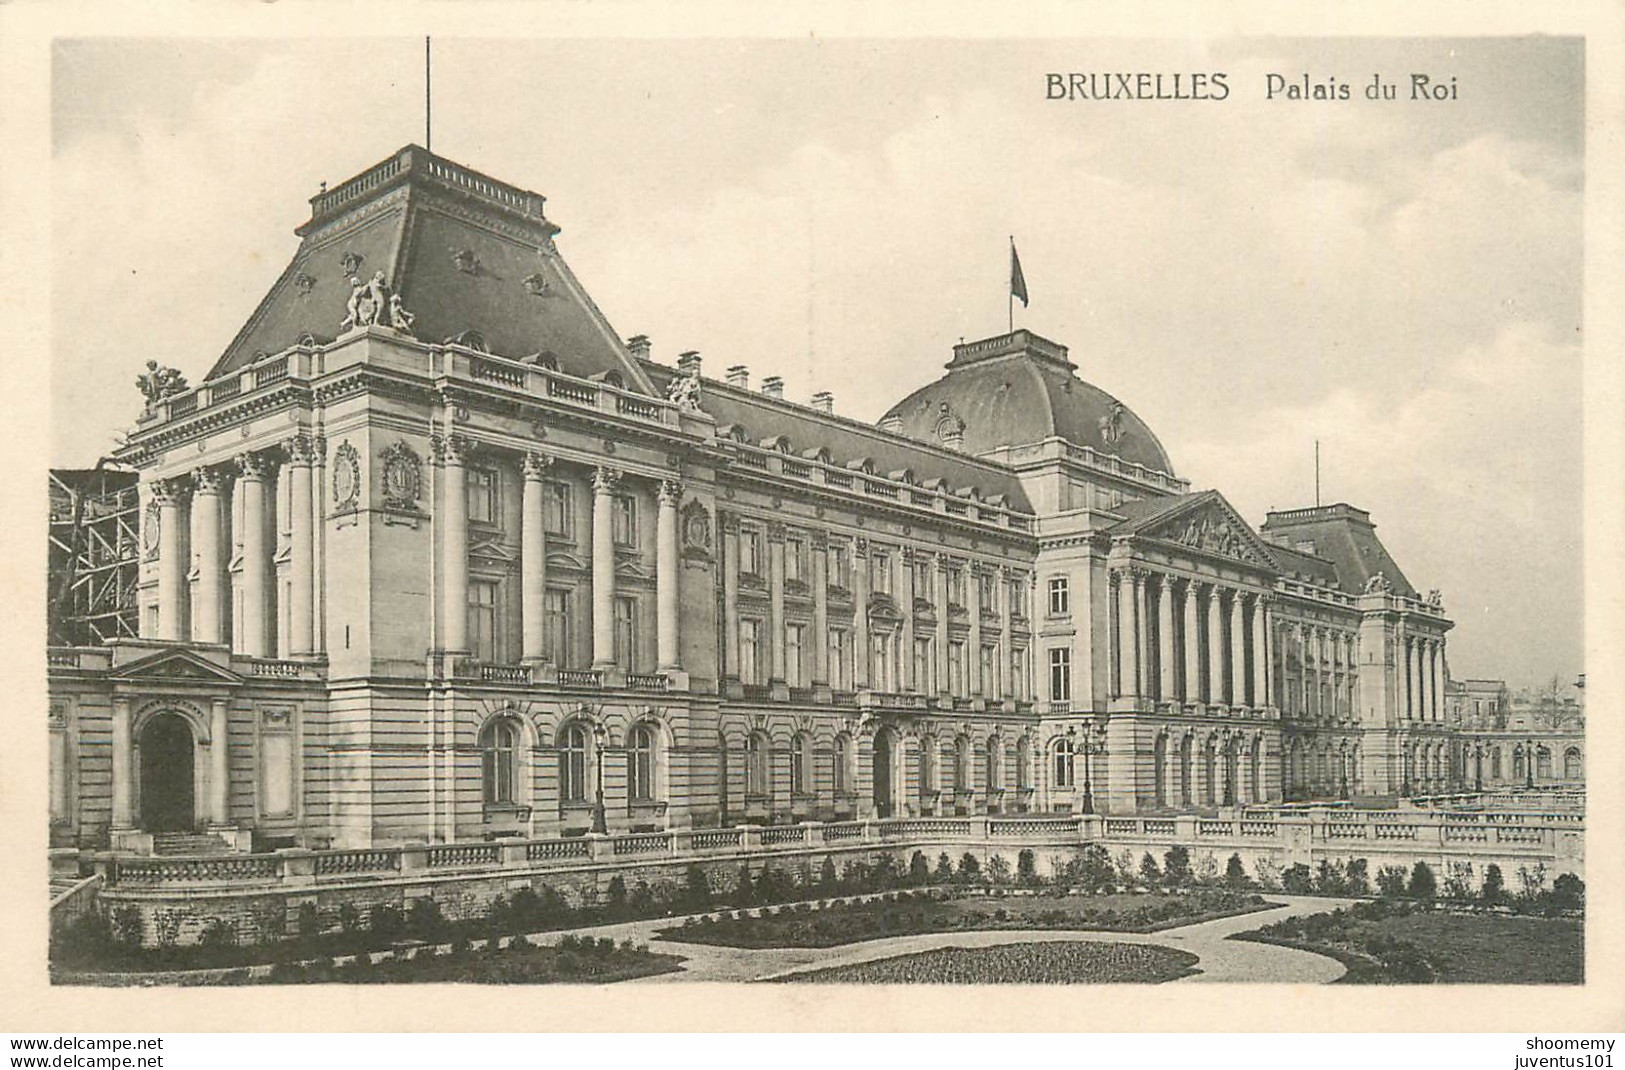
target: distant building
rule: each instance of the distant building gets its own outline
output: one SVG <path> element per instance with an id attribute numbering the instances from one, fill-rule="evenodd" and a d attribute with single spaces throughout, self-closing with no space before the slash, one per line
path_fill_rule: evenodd
<path id="1" fill-rule="evenodd" d="M 620 339 L 563 260 L 542 198 L 411 147 L 315 198 L 295 257 L 197 389 L 162 368 L 142 380 L 149 400 L 118 459 L 140 472 L 139 636 L 51 651 L 54 834 L 60 843 L 197 849 L 199 833 L 235 844 L 345 846 L 897 815 L 1208 810 L 1293 799 L 1391 796 L 1463 787 L 1470 781 L 1447 706 L 1446 615 L 1438 592 L 1420 593 L 1384 548 L 1367 513 L 1346 504 L 1274 512 L 1254 531 L 1216 490 L 1192 491 L 1147 425 L 1115 397 L 1079 378 L 1065 347 L 1024 330 L 955 346 L 945 374 L 868 425 L 836 415 L 828 394 L 795 403 L 772 376 L 753 391 L 744 366 L 707 378 L 696 353 L 656 364 L 646 338 Z"/>
<path id="2" fill-rule="evenodd" d="M 1539 691 L 1511 692 L 1501 680 L 1465 680 L 1453 684 L 1451 692 L 1452 721 L 1458 730 L 1467 786 L 1489 790 L 1525 788 L 1583 788 L 1585 783 L 1584 675 L 1574 685 L 1566 687 L 1555 681 Z"/>

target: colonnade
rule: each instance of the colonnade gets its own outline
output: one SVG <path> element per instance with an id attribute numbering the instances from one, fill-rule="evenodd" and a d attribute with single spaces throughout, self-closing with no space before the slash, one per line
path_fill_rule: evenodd
<path id="1" fill-rule="evenodd" d="M 1288 713 L 1314 720 L 1346 721 L 1356 716 L 1355 686 L 1357 657 L 1357 641 L 1353 632 L 1333 626 L 1301 621 L 1283 623 L 1281 630 L 1286 648 L 1299 651 L 1298 673 L 1294 678 L 1283 669 L 1282 705 Z"/>
<path id="2" fill-rule="evenodd" d="M 1111 692 L 1114 698 L 1146 698 L 1161 702 L 1262 707 L 1270 704 L 1270 595 L 1138 568 L 1122 568 L 1110 572 L 1113 619 Z"/>
<path id="3" fill-rule="evenodd" d="M 1402 642 L 1404 674 L 1403 697 L 1403 710 L 1405 719 L 1438 722 L 1444 720 L 1444 639 L 1436 637 L 1405 635 Z"/>

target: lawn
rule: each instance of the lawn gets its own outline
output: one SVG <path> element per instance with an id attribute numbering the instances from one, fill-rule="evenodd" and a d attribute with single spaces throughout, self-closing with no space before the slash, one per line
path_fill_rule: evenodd
<path id="1" fill-rule="evenodd" d="M 643 948 L 601 939 L 567 937 L 562 946 L 536 946 L 521 938 L 493 951 L 489 945 L 475 951 L 456 944 L 453 951 L 437 953 L 433 945 L 416 948 L 409 958 L 401 954 L 375 963 L 364 953 L 343 965 L 334 966 L 331 959 L 276 963 L 268 974 L 251 976 L 247 967 L 184 973 L 57 975 L 55 983 L 118 986 L 143 985 L 227 986 L 249 984 L 389 984 L 414 983 L 513 984 L 604 984 L 678 970 L 683 959 L 678 956 L 655 954 Z"/>
<path id="2" fill-rule="evenodd" d="M 943 948 L 862 963 L 800 973 L 775 980 L 797 983 L 918 984 L 1068 984 L 1163 983 L 1192 973 L 1199 957 L 1189 952 L 1151 945 L 1068 941 L 1049 941 L 978 948 Z"/>
<path id="3" fill-rule="evenodd" d="M 1272 907 L 1257 895 L 1210 889 L 1178 894 L 1169 893 L 945 898 L 928 892 L 899 893 L 893 898 L 857 903 L 837 903 L 819 910 L 805 904 L 705 917 L 659 933 L 659 939 L 746 948 L 829 947 L 884 937 L 962 930 L 1082 930 L 1142 933 Z"/>
<path id="4" fill-rule="evenodd" d="M 1373 901 L 1331 913 L 1293 918 L 1235 937 L 1294 946 L 1331 955 L 1344 962 L 1349 971 L 1341 983 L 1581 984 L 1584 980 L 1583 920 L 1485 913 L 1463 914 Z"/>

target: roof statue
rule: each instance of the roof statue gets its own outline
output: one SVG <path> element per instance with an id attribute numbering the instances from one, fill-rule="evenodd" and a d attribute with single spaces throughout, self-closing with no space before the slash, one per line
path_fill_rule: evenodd
<path id="1" fill-rule="evenodd" d="M 156 360 L 149 359 L 146 363 L 147 372 L 137 376 L 136 384 L 146 400 L 149 408 L 167 397 L 186 392 L 189 388 L 184 376 L 175 368 L 159 366 Z"/>
<path id="2" fill-rule="evenodd" d="M 353 275 L 350 280 L 352 289 L 346 308 L 347 314 L 340 326 L 340 333 L 369 326 L 389 327 L 404 333 L 409 332 L 415 317 L 403 308 L 399 295 L 393 293 L 385 280 L 384 272 L 380 269 L 365 284 Z"/>
<path id="3" fill-rule="evenodd" d="M 1388 593 L 1392 591 L 1392 585 L 1384 573 L 1378 572 L 1371 575 L 1367 581 L 1363 593 Z"/>
<path id="4" fill-rule="evenodd" d="M 698 375 L 681 375 L 672 379 L 668 387 L 667 397 L 683 412 L 700 412 L 700 397 L 701 385 Z"/>
<path id="5" fill-rule="evenodd" d="M 1442 608 L 1442 592 L 1437 587 L 1429 590 L 1426 601 L 1429 606 L 1436 608 Z"/>

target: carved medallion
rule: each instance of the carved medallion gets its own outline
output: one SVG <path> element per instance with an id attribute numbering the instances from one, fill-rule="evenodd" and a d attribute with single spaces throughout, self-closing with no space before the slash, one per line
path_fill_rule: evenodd
<path id="1" fill-rule="evenodd" d="M 342 257 L 340 263 L 342 272 L 347 276 L 353 276 L 357 274 L 364 259 L 362 255 L 352 252 L 345 252 Z"/>
<path id="2" fill-rule="evenodd" d="M 145 560 L 154 560 L 158 557 L 161 527 L 161 511 L 157 502 L 149 502 L 145 510 L 143 528 L 143 555 Z"/>
<path id="3" fill-rule="evenodd" d="M 317 281 L 313 276 L 301 271 L 296 274 L 293 279 L 293 284 L 301 296 L 307 296 L 312 290 Z"/>
<path id="4" fill-rule="evenodd" d="M 421 495 L 422 467 L 420 457 L 403 441 L 398 441 L 384 450 L 383 457 L 383 491 L 386 508 L 416 510 Z"/>
<path id="5" fill-rule="evenodd" d="M 682 509 L 682 529 L 685 550 L 698 553 L 710 553 L 712 544 L 712 529 L 710 516 L 705 506 L 695 499 Z"/>
<path id="6" fill-rule="evenodd" d="M 360 476 L 359 452 L 347 441 L 340 445 L 335 452 L 333 464 L 333 496 L 336 509 L 355 509 L 359 498 Z"/>

